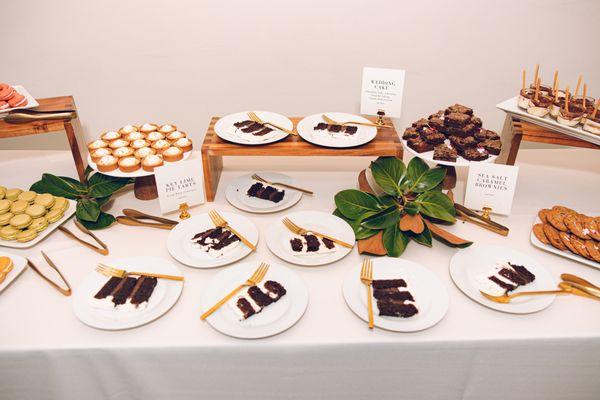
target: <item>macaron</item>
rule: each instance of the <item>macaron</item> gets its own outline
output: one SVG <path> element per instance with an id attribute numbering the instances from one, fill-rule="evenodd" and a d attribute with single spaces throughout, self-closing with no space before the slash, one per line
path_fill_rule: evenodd
<path id="1" fill-rule="evenodd" d="M 1 201 L 0 199 L 0 214 L 2 214 L 8 212 L 11 206 L 12 202 L 6 199 L 2 199 Z"/>
<path id="2" fill-rule="evenodd" d="M 28 207 L 29 203 L 23 200 L 15 200 L 11 205 L 10 211 L 14 214 L 20 214 L 24 213 L 26 208 Z"/>
<path id="3" fill-rule="evenodd" d="M 55 201 L 53 206 L 50 208 L 53 210 L 57 209 L 60 210 L 65 211 L 69 208 L 69 203 L 67 199 L 63 197 L 55 197 Z"/>
<path id="4" fill-rule="evenodd" d="M 0 230 L 0 239 L 9 240 L 13 240 L 17 237 L 15 236 L 21 231 L 10 225 L 9 225 L 2 227 Z"/>
<path id="5" fill-rule="evenodd" d="M 25 209 L 25 213 L 35 219 L 41 217 L 46 214 L 46 208 L 43 206 L 39 204 L 33 204 L 29 206 Z"/>
<path id="6" fill-rule="evenodd" d="M 46 229 L 49 225 L 48 221 L 45 217 L 42 217 L 34 219 L 33 220 L 29 226 L 28 229 L 32 229 L 38 232 L 40 232 Z"/>
<path id="7" fill-rule="evenodd" d="M 0 186 L 0 199 L 4 199 L 6 192 L 6 187 L 2 186 Z"/>
<path id="8" fill-rule="evenodd" d="M 49 223 L 53 223 L 61 219 L 64 214 L 64 211 L 55 209 L 56 210 L 50 210 L 45 216 L 45 217 Z"/>
<path id="9" fill-rule="evenodd" d="M 43 206 L 48 209 L 54 205 L 55 199 L 53 195 L 48 193 L 43 193 L 45 194 L 38 194 L 35 199 L 34 202 L 35 204 L 39 204 Z"/>
<path id="10" fill-rule="evenodd" d="M 31 229 L 27 229 L 17 234 L 16 239 L 18 242 L 22 242 L 22 243 L 30 241 L 34 239 L 38 236 L 38 232 L 35 230 Z"/>
<path id="11" fill-rule="evenodd" d="M 7 199 L 13 201 L 17 200 L 18 196 L 22 191 L 21 189 L 15 189 L 17 188 L 13 189 L 10 189 L 6 190 L 5 197 Z"/>
<path id="12" fill-rule="evenodd" d="M 14 217 L 14 214 L 10 212 L 5 212 L 7 213 L 0 214 L 0 226 L 3 226 L 8 225 L 11 218 Z"/>
<path id="13" fill-rule="evenodd" d="M 23 200 L 28 202 L 29 203 L 33 203 L 34 200 L 37 194 L 36 192 L 32 191 L 23 191 L 17 196 L 18 200 Z"/>
<path id="14" fill-rule="evenodd" d="M 11 226 L 17 229 L 24 229 L 26 228 L 31 224 L 33 219 L 29 215 L 25 214 L 18 214 L 13 217 L 9 222 Z"/>

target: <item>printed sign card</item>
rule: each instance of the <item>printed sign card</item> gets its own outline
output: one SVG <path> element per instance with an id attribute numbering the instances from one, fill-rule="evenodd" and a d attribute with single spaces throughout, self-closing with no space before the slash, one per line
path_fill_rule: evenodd
<path id="1" fill-rule="evenodd" d="M 190 207 L 204 203 L 204 191 L 202 165 L 196 160 L 185 160 L 173 164 L 155 168 L 155 176 L 158 192 L 161 211 L 164 214 L 178 210 L 180 204 L 187 203 Z"/>
<path id="2" fill-rule="evenodd" d="M 386 117 L 397 118 L 401 117 L 401 111 L 405 72 L 404 70 L 366 67 L 363 70 L 361 104 L 361 114 L 370 115 L 377 115 L 378 110 L 383 110 Z"/>
<path id="3" fill-rule="evenodd" d="M 471 163 L 469 169 L 464 205 L 465 207 L 476 210 L 481 210 L 485 207 L 490 207 L 493 213 L 508 215 L 510 214 L 518 175 L 518 167 L 491 163 Z"/>

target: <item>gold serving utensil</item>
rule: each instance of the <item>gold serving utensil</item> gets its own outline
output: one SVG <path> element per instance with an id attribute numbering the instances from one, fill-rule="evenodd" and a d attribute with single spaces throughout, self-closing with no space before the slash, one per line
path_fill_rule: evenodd
<path id="1" fill-rule="evenodd" d="M 217 227 L 226 228 L 232 232 L 236 236 L 247 246 L 253 251 L 256 251 L 256 246 L 231 227 L 225 219 L 215 210 L 210 210 L 208 214 L 212 221 Z"/>
<path id="2" fill-rule="evenodd" d="M 80 231 L 94 239 L 98 246 L 92 244 L 78 237 L 72 232 L 64 226 L 59 226 L 58 229 L 65 233 L 69 237 L 77 241 L 85 246 L 102 255 L 108 255 L 109 253 L 108 246 L 94 234 L 85 227 L 79 221 L 75 220 L 75 225 Z"/>
<path id="3" fill-rule="evenodd" d="M 176 276 L 163 274 L 143 272 L 133 272 L 115 268 L 101 263 L 100 262 L 96 268 L 96 271 L 102 274 L 102 275 L 121 278 L 124 278 L 128 276 L 140 276 L 151 277 L 170 280 L 179 281 L 184 281 L 184 276 Z"/>
<path id="4" fill-rule="evenodd" d="M 509 228 L 502 225 L 493 221 L 488 217 L 484 217 L 469 209 L 457 203 L 454 203 L 457 218 L 461 219 L 467 222 L 469 222 L 501 235 L 503 236 L 507 236 L 509 232 Z"/>
<path id="5" fill-rule="evenodd" d="M 573 294 L 584 297 L 600 301 L 600 296 L 598 295 L 598 291 L 594 289 L 584 285 L 580 285 L 576 283 L 570 282 L 563 282 L 565 281 L 559 283 L 559 287 L 565 289 L 571 290 Z"/>
<path id="6" fill-rule="evenodd" d="M 123 209 L 123 214 L 129 217 L 139 219 L 147 219 L 166 224 L 178 225 L 178 221 L 173 220 L 157 216 L 151 215 L 134 209 L 130 209 L 126 208 L 128 209 Z"/>
<path id="7" fill-rule="evenodd" d="M 328 239 L 341 246 L 349 248 L 353 248 L 353 245 L 340 240 L 335 238 L 312 230 L 308 230 L 301 227 L 297 225 L 287 217 L 284 217 L 282 221 L 283 223 L 289 230 L 298 235 L 304 235 L 310 233 L 314 234 L 313 235 Z"/>
<path id="8" fill-rule="evenodd" d="M 278 130 L 282 131 L 291 135 L 297 135 L 297 133 L 296 133 L 291 130 L 284 128 L 280 126 L 267 121 L 263 121 L 260 117 L 258 117 L 256 113 L 252 112 L 248 112 L 247 114 L 250 120 L 254 122 L 262 124 L 271 126 Z"/>
<path id="9" fill-rule="evenodd" d="M 10 112 L 4 119 L 5 122 L 12 124 L 17 124 L 26 123 L 34 121 L 45 120 L 70 120 L 76 118 L 77 114 L 74 112 L 38 113 L 31 113 L 23 112 L 20 110 L 15 110 L 17 111 Z"/>
<path id="10" fill-rule="evenodd" d="M 58 291 L 65 296 L 69 296 L 72 294 L 72 290 L 67 280 L 66 279 L 51 259 L 41 250 L 41 253 L 45 260 L 51 268 L 55 270 L 60 277 L 66 287 L 64 288 L 60 286 L 49 278 L 44 275 L 29 259 L 26 259 L 28 264 L 34 271 L 54 288 Z"/>
<path id="11" fill-rule="evenodd" d="M 145 222 L 141 221 L 137 219 L 125 216 L 117 216 L 116 218 L 117 222 L 124 225 L 133 226 L 149 227 L 161 229 L 169 230 L 173 229 L 176 225 Z"/>
<path id="12" fill-rule="evenodd" d="M 208 310 L 200 316 L 202 320 L 204 320 L 213 313 L 217 310 L 230 299 L 238 292 L 245 287 L 248 287 L 258 285 L 262 280 L 266 274 L 269 268 L 269 264 L 262 262 L 257 270 L 243 283 L 237 287 L 228 294 Z"/>
<path id="13" fill-rule="evenodd" d="M 503 304 L 510 303 L 511 300 L 517 297 L 527 296 L 548 295 L 555 295 L 568 294 L 573 291 L 569 288 L 562 288 L 561 286 L 561 290 L 552 290 L 538 291 L 520 292 L 511 294 L 507 294 L 500 296 L 494 296 L 481 291 L 480 292 L 483 296 L 492 301 Z"/>
<path id="14" fill-rule="evenodd" d="M 125 225 L 132 226 L 141 226 L 169 230 L 173 229 L 179 222 L 172 220 L 144 213 L 140 211 L 132 209 L 123 209 L 123 216 L 117 216 L 116 218 L 118 223 Z M 154 222 L 147 222 L 146 220 L 156 221 Z"/>
<path id="15" fill-rule="evenodd" d="M 364 259 L 362 265 L 360 279 L 363 284 L 367 287 L 368 314 L 368 323 L 369 329 L 373 329 L 374 325 L 373 309 L 372 294 L 372 288 L 371 286 L 373 279 L 372 259 Z"/>
<path id="16" fill-rule="evenodd" d="M 390 128 L 390 126 L 384 125 L 378 125 L 374 123 L 370 123 L 355 121 L 342 122 L 338 122 L 327 116 L 328 115 L 322 114 L 322 118 L 327 124 L 334 125 L 343 125 L 341 126 L 350 125 L 358 125 L 374 127 L 379 128 Z"/>
<path id="17" fill-rule="evenodd" d="M 294 186 L 289 184 L 277 182 L 271 182 L 259 176 L 259 175 L 255 173 L 252 175 L 252 179 L 256 180 L 269 185 L 276 186 L 284 187 L 299 191 L 310 195 L 311 195 L 315 194 L 311 191 Z"/>
<path id="18" fill-rule="evenodd" d="M 600 287 L 578 276 L 572 274 L 564 273 L 560 276 L 563 281 L 565 281 L 575 283 L 589 287 L 600 291 Z"/>

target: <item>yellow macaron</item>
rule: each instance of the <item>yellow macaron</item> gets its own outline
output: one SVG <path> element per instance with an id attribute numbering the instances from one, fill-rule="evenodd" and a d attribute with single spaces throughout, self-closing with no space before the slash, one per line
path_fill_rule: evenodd
<path id="1" fill-rule="evenodd" d="M 9 225 L 5 226 L 0 229 L 0 238 L 6 240 L 13 240 L 17 237 L 15 236 L 21 231 Z"/>
<path id="2" fill-rule="evenodd" d="M 11 218 L 10 222 L 9 222 L 11 226 L 17 229 L 24 229 L 28 227 L 31 223 L 33 219 L 29 215 L 25 214 L 18 214 Z"/>
<path id="3" fill-rule="evenodd" d="M 0 226 L 3 226 L 8 225 L 11 218 L 14 217 L 14 214 L 10 212 L 7 212 L 3 214 L 0 214 Z"/>
<path id="4" fill-rule="evenodd" d="M 27 229 L 17 234 L 16 239 L 19 242 L 26 242 L 30 241 L 34 239 L 38 236 L 38 232 L 32 229 Z"/>
<path id="5" fill-rule="evenodd" d="M 32 203 L 36 197 L 37 195 L 37 193 L 32 191 L 23 191 L 17 196 L 18 200 L 23 200 L 29 202 L 27 203 Z"/>
<path id="6" fill-rule="evenodd" d="M 1 199 L 0 202 L 0 214 L 2 214 L 7 213 L 10 209 L 12 202 L 6 199 Z"/>
<path id="7" fill-rule="evenodd" d="M 49 208 L 50 208 L 54 205 L 55 199 L 53 195 L 48 193 L 43 193 L 45 194 L 37 194 L 35 199 L 34 202 L 35 204 L 39 204 L 43 206 L 48 209 Z"/>
<path id="8" fill-rule="evenodd" d="M 60 210 L 50 210 L 45 216 L 49 223 L 53 223 L 61 219 L 64 214 L 64 211 Z"/>
<path id="9" fill-rule="evenodd" d="M 33 204 L 29 206 L 25 209 L 25 213 L 35 219 L 41 217 L 46 214 L 46 208 L 43 206 L 39 204 Z"/>
<path id="10" fill-rule="evenodd" d="M 29 203 L 23 200 L 15 200 L 11 205 L 10 211 L 14 214 L 20 214 L 24 213 L 26 208 L 28 207 Z"/>
<path id="11" fill-rule="evenodd" d="M 67 199 L 63 197 L 55 197 L 55 201 L 53 206 L 50 208 L 53 210 L 58 209 L 64 211 L 66 211 L 68 209 L 69 205 L 69 203 Z"/>
<path id="12" fill-rule="evenodd" d="M 36 232 L 40 232 L 46 229 L 49 225 L 48 220 L 44 217 L 39 217 L 41 218 L 36 218 L 32 220 L 31 224 L 29 225 L 28 229 L 32 229 L 38 231 Z"/>
<path id="13" fill-rule="evenodd" d="M 0 186 L 0 199 L 4 199 L 4 198 L 6 194 L 6 187 L 2 186 Z"/>
<path id="14" fill-rule="evenodd" d="M 7 199 L 13 201 L 17 200 L 17 199 L 19 195 L 22 191 L 21 189 L 13 188 L 15 189 L 10 189 L 6 190 L 5 197 Z"/>

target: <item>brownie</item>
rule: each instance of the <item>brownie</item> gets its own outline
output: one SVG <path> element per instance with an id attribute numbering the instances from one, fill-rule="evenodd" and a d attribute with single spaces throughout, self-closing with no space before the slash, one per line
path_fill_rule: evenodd
<path id="1" fill-rule="evenodd" d="M 443 133 L 446 131 L 444 123 L 444 119 L 437 117 L 432 117 L 434 118 L 430 118 L 429 122 L 430 126 Z"/>
<path id="2" fill-rule="evenodd" d="M 477 146 L 477 142 L 474 138 L 470 136 L 466 137 L 450 136 L 449 139 L 452 145 L 460 151 L 462 152 L 466 150 L 466 149 L 473 148 Z"/>
<path id="3" fill-rule="evenodd" d="M 445 114 L 447 115 L 452 113 L 456 113 L 469 115 L 473 115 L 473 109 L 470 108 L 459 104 L 455 104 L 451 106 L 450 106 L 445 110 Z"/>
<path id="4" fill-rule="evenodd" d="M 276 301 L 287 293 L 286 289 L 280 284 L 279 283 L 275 281 L 269 280 L 270 281 L 266 281 L 264 285 L 267 290 L 272 293 L 276 295 L 275 301 Z"/>
<path id="5" fill-rule="evenodd" d="M 445 114 L 444 110 L 440 110 L 435 113 L 431 114 L 428 118 L 430 121 L 435 118 L 438 118 L 443 119 Z"/>
<path id="6" fill-rule="evenodd" d="M 446 127 L 452 127 L 461 128 L 469 124 L 471 118 L 470 115 L 457 113 L 453 112 L 454 113 L 450 113 L 445 116 L 444 123 Z"/>
<path id="7" fill-rule="evenodd" d="M 421 136 L 420 135 L 416 128 L 412 127 L 408 127 L 404 132 L 402 138 L 406 140 L 412 138 L 418 138 Z"/>
<path id="8" fill-rule="evenodd" d="M 237 301 L 236 305 L 241 311 L 245 320 L 256 313 L 248 300 L 244 298 L 239 298 Z"/>
<path id="9" fill-rule="evenodd" d="M 443 134 L 431 128 L 429 128 L 427 133 L 423 132 L 423 135 L 426 141 L 427 142 L 431 144 L 442 144 L 446 140 L 446 136 Z"/>
<path id="10" fill-rule="evenodd" d="M 142 276 L 138 281 L 138 283 L 131 297 L 131 304 L 137 305 L 142 303 L 148 301 L 152 294 L 157 284 L 157 278 L 151 277 Z"/>
<path id="11" fill-rule="evenodd" d="M 318 123 L 316 127 L 314 127 L 314 130 L 326 130 L 328 126 L 328 125 L 329 124 L 321 122 L 323 123 Z"/>
<path id="12" fill-rule="evenodd" d="M 249 120 L 245 120 L 243 121 L 237 122 L 233 124 L 236 128 L 242 128 L 250 125 L 254 123 L 254 121 Z"/>
<path id="13" fill-rule="evenodd" d="M 481 129 L 475 133 L 474 136 L 476 140 L 482 142 L 482 141 L 491 140 L 498 140 L 500 137 L 493 131 L 485 129 Z"/>
<path id="14" fill-rule="evenodd" d="M 259 287 L 255 286 L 252 286 L 248 288 L 248 294 L 257 305 L 262 308 L 272 303 L 273 303 L 273 299 L 262 291 Z"/>
<path id="15" fill-rule="evenodd" d="M 456 161 L 458 155 L 456 150 L 454 148 L 447 146 L 443 144 L 439 144 L 434 149 L 434 153 L 433 158 L 434 160 L 449 161 L 453 162 Z"/>
<path id="16" fill-rule="evenodd" d="M 123 278 L 115 277 L 111 277 L 104 285 L 96 294 L 93 298 L 99 299 L 103 299 L 107 297 L 113 293 L 113 292 L 121 282 Z"/>
<path id="17" fill-rule="evenodd" d="M 391 288 L 406 287 L 407 285 L 404 279 L 381 279 L 377 280 L 373 280 L 372 283 L 372 287 L 375 289 L 386 289 Z"/>
<path id="18" fill-rule="evenodd" d="M 357 126 L 352 126 L 348 125 L 350 126 L 345 126 L 344 131 L 344 133 L 351 135 L 355 134 L 357 132 L 358 128 Z"/>
<path id="19" fill-rule="evenodd" d="M 487 150 L 486 150 L 482 148 L 475 147 L 477 148 L 469 148 L 464 150 L 461 154 L 462 157 L 470 161 L 482 161 L 488 158 L 489 154 Z"/>
<path id="20" fill-rule="evenodd" d="M 470 123 L 468 123 L 468 124 L 462 127 L 445 127 L 446 131 L 446 134 L 451 135 L 463 137 L 472 136 L 472 135 L 477 128 L 476 126 Z"/>
<path id="21" fill-rule="evenodd" d="M 298 252 L 302 251 L 303 247 L 303 241 L 298 238 L 294 238 L 290 240 L 291 247 L 293 251 Z"/>
<path id="22" fill-rule="evenodd" d="M 426 119 L 422 118 L 412 124 L 412 126 L 418 130 L 420 130 L 424 128 L 429 126 L 429 121 Z"/>
<path id="23" fill-rule="evenodd" d="M 480 143 L 480 147 L 481 146 L 491 154 L 494 155 L 499 155 L 501 150 L 501 141 L 499 140 L 489 140 L 489 139 Z"/>
<path id="24" fill-rule="evenodd" d="M 473 115 L 470 120 L 470 123 L 474 125 L 479 128 L 482 127 L 482 120 L 478 117 Z"/>
<path id="25" fill-rule="evenodd" d="M 407 145 L 414 150 L 419 153 L 420 153 L 433 150 L 433 145 L 419 138 L 413 138 L 415 139 L 410 139 L 407 141 Z"/>
<path id="26" fill-rule="evenodd" d="M 318 239 L 315 235 L 309 234 L 303 235 L 303 236 L 306 241 L 307 245 L 307 252 L 314 252 L 318 251 L 320 247 L 320 243 Z"/>

